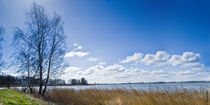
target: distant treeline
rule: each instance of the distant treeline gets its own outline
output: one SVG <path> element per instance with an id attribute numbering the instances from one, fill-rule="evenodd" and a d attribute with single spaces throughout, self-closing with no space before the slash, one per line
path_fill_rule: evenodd
<path id="1" fill-rule="evenodd" d="M 121 83 L 93 83 L 96 85 L 111 85 L 109 84 L 113 85 L 126 84 L 159 84 L 172 83 L 210 83 L 210 81 L 172 81 L 170 82 L 135 82 Z"/>
<path id="2" fill-rule="evenodd" d="M 81 80 L 77 79 L 71 79 L 67 82 L 70 84 L 75 85 L 88 85 L 88 83 L 86 79 L 85 78 L 81 78 Z"/>
<path id="3" fill-rule="evenodd" d="M 136 82 L 130 83 L 132 82 L 126 83 L 120 83 L 123 84 L 158 84 L 171 83 L 209 83 L 210 81 L 172 81 L 168 82 L 160 81 L 158 82 Z"/>
<path id="4" fill-rule="evenodd" d="M 0 75 L 0 86 L 5 86 L 10 87 L 10 85 L 19 85 L 23 83 L 22 79 L 17 77 L 15 77 L 8 75 Z"/>
<path id="5" fill-rule="evenodd" d="M 0 75 L 0 87 L 4 87 L 17 86 L 22 86 L 26 85 L 29 80 L 33 86 L 35 86 L 39 84 L 39 79 L 38 79 L 31 77 L 29 78 L 25 76 L 17 77 L 16 77 L 9 75 L 2 75 L 4 74 Z M 65 80 L 59 79 L 50 79 L 48 83 L 48 85 L 88 85 L 88 83 L 86 79 L 85 78 L 81 78 L 81 80 L 77 79 L 70 79 L 67 83 Z"/>

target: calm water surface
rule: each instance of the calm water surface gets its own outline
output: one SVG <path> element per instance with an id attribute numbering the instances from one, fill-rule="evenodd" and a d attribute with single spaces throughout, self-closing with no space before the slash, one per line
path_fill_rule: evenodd
<path id="1" fill-rule="evenodd" d="M 51 89 L 57 88 L 66 89 L 66 88 L 78 90 L 91 89 L 120 89 L 118 88 L 123 89 L 130 89 L 143 90 L 147 91 L 151 89 L 152 90 L 161 90 L 170 89 L 168 90 L 180 89 L 184 88 L 189 89 L 201 90 L 199 89 L 209 90 L 210 92 L 210 83 L 155 83 L 151 84 L 122 84 L 106 85 L 95 85 L 79 86 L 48 86 L 49 91 Z M 23 87 L 17 87 L 16 88 L 20 89 Z M 34 87 L 37 88 L 38 90 L 38 87 Z M 4 89 L 2 88 L 0 88 L 0 89 Z"/>
<path id="2" fill-rule="evenodd" d="M 153 89 L 151 90 L 159 89 L 157 90 L 164 89 L 178 89 L 176 88 L 180 89 L 184 88 L 189 89 L 194 89 L 198 90 L 201 89 L 210 90 L 210 83 L 156 83 L 154 84 L 123 84 L 107 85 L 96 85 L 80 86 L 49 86 L 49 89 L 58 88 L 69 88 L 77 90 L 86 89 L 91 89 L 95 88 L 98 89 L 115 89 L 119 88 L 124 89 L 131 89 L 144 90 L 148 90 Z"/>

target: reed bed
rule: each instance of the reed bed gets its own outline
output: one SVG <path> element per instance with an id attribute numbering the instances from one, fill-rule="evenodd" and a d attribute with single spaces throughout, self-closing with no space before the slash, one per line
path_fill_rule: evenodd
<path id="1" fill-rule="evenodd" d="M 64 89 L 54 89 L 47 91 L 47 92 L 44 98 L 59 105 L 210 105 L 210 99 L 208 95 L 208 91 L 200 89 L 201 90 L 190 90 L 186 89 L 182 88 L 184 89 L 173 89 L 154 90 L 150 89 L 149 91 L 130 89 L 132 90 L 122 89 L 112 89 L 114 90 L 106 89 L 88 89 L 84 90 Z"/>

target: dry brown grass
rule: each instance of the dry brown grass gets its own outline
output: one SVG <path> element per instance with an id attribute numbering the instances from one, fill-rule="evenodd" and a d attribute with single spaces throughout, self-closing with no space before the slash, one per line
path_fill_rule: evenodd
<path id="1" fill-rule="evenodd" d="M 197 91 L 197 90 L 178 89 L 174 90 L 173 91 L 169 89 L 162 90 L 156 91 L 158 90 L 152 91 L 153 90 L 148 91 L 136 90 L 116 89 L 110 90 L 91 89 L 83 90 L 63 89 L 53 89 L 49 91 L 48 91 L 46 95 L 46 99 L 53 102 L 58 104 L 59 105 L 210 105 L 210 98 L 207 99 L 207 95 L 206 91 L 202 90 Z"/>

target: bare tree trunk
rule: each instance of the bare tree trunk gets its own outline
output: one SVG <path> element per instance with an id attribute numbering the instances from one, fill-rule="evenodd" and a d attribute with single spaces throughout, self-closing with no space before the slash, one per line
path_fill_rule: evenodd
<path id="1" fill-rule="evenodd" d="M 47 87 L 47 86 L 49 79 L 50 72 L 51 66 L 51 58 L 49 61 L 48 69 L 47 76 L 44 89 L 42 95 L 43 97 L 46 91 Z"/>
<path id="2" fill-rule="evenodd" d="M 42 79 L 43 73 L 42 68 L 43 70 L 42 63 L 43 59 L 41 55 L 41 45 L 40 42 L 38 46 L 39 60 L 39 67 L 40 77 L 40 81 L 39 85 L 40 83 L 39 92 L 40 96 L 42 94 L 43 80 Z"/>
<path id="3" fill-rule="evenodd" d="M 47 86 L 49 79 L 51 67 L 52 60 L 52 56 L 53 56 L 56 45 L 55 44 L 55 35 L 53 38 L 53 42 L 50 53 L 49 58 L 49 62 L 48 67 L 47 76 L 44 89 L 42 95 L 43 97 L 46 91 L 47 87 Z"/>
<path id="4" fill-rule="evenodd" d="M 27 66 L 28 70 L 28 87 L 30 91 L 31 95 L 33 92 L 31 85 L 31 81 L 32 81 L 30 77 L 30 65 L 29 56 L 28 59 L 28 66 L 27 64 L 28 68 Z"/>
<path id="5" fill-rule="evenodd" d="M 28 87 L 30 90 L 31 95 L 33 93 L 31 85 L 31 79 L 29 73 L 28 74 Z"/>
<path id="6" fill-rule="evenodd" d="M 39 90 L 39 94 L 43 93 L 42 92 L 43 81 L 42 80 L 42 67 L 40 67 L 40 84 L 39 82 L 40 85 Z"/>
<path id="7" fill-rule="evenodd" d="M 42 95 L 43 97 L 46 91 L 47 87 L 47 86 L 49 79 L 51 67 L 52 57 L 54 50 L 54 46 L 55 38 L 53 38 L 53 43 L 52 47 L 49 58 L 49 62 L 48 67 L 47 76 L 44 89 Z"/>

